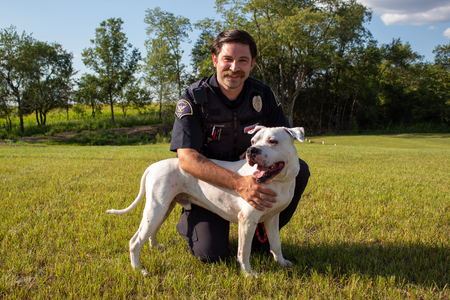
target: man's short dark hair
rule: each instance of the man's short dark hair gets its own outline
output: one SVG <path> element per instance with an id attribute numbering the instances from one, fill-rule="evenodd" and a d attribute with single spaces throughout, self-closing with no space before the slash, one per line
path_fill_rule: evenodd
<path id="1" fill-rule="evenodd" d="M 252 59 L 256 57 L 257 53 L 257 48 L 256 44 L 254 40 L 250 34 L 243 30 L 237 29 L 230 29 L 223 32 L 219 33 L 212 43 L 211 48 L 211 53 L 218 56 L 221 51 L 223 43 L 238 43 L 242 44 L 249 45 Z"/>

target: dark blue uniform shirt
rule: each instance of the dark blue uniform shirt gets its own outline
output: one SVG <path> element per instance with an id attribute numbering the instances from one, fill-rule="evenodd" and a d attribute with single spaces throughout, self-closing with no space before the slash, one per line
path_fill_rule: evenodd
<path id="1" fill-rule="evenodd" d="M 235 101 L 230 101 L 221 91 L 216 78 L 216 73 L 205 80 L 217 97 L 208 97 L 208 103 L 211 101 L 221 101 L 229 111 L 235 111 L 247 101 L 262 113 L 262 122 L 258 124 L 268 127 L 274 127 L 281 126 L 290 127 L 282 108 L 281 104 L 270 88 L 250 76 L 245 82 L 243 89 Z M 177 104 L 176 115 L 172 133 L 172 138 L 170 150 L 175 151 L 181 148 L 188 148 L 196 150 L 200 153 L 204 142 L 204 119 L 205 117 L 201 105 L 196 105 L 188 88 L 182 95 Z M 247 93 L 251 86 L 258 85 L 262 92 L 261 100 L 255 102 L 252 96 Z M 246 138 L 245 141 L 238 141 L 238 143 L 246 143 L 245 147 L 251 146 Z M 189 88 L 197 87 L 200 82 L 196 82 Z M 230 150 L 233 145 L 229 145 L 230 149 L 223 149 L 224 153 Z M 238 120 L 241 115 L 237 115 Z"/>

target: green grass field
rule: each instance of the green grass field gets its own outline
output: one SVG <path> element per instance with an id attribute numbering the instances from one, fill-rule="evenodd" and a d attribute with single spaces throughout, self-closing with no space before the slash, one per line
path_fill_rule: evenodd
<path id="1" fill-rule="evenodd" d="M 272 258 L 261 254 L 251 256 L 252 268 L 262 274 L 257 278 L 246 278 L 240 273 L 234 256 L 221 263 L 203 265 L 190 255 L 186 245 L 175 229 L 181 207 L 176 208 L 159 232 L 159 240 L 167 249 L 163 252 L 150 250 L 147 243 L 141 254 L 141 263 L 151 273 L 145 278 L 131 270 L 128 252 L 128 242 L 139 226 L 144 204 L 125 216 L 108 215 L 104 212 L 110 208 L 123 209 L 133 201 L 138 192 L 141 175 L 150 163 L 176 155 L 169 152 L 169 144 L 134 146 L 60 146 L 0 144 L 0 299 L 11 299 L 257 299 L 450 299 L 450 134 L 407 135 L 314 137 L 302 144 L 296 143 L 299 154 L 309 164 L 312 176 L 293 219 L 281 232 L 283 252 L 295 265 L 290 269 L 278 268 Z M 237 226 L 233 225 L 231 231 L 232 254 L 237 250 Z"/>

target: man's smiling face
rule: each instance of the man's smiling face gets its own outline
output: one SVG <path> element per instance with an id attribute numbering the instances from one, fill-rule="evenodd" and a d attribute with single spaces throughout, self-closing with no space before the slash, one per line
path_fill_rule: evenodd
<path id="1" fill-rule="evenodd" d="M 212 56 L 214 65 L 216 69 L 218 83 L 223 93 L 231 100 L 235 100 L 241 91 L 245 82 L 254 66 L 255 59 L 251 57 L 250 47 L 248 45 L 237 43 L 225 43 L 222 45 L 221 52 L 216 56 L 214 53 Z"/>

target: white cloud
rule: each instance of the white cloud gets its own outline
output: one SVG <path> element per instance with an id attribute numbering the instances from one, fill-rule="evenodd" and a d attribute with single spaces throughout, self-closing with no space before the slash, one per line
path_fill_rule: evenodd
<path id="1" fill-rule="evenodd" d="M 428 26 L 428 30 L 438 30 L 439 28 L 434 26 L 430 26 L 429 28 Z"/>
<path id="2" fill-rule="evenodd" d="M 376 14 L 381 14 L 382 21 L 387 25 L 392 25 L 396 24 L 401 25 L 417 25 L 432 24 L 450 21 L 450 0 L 370 0 L 357 0 L 361 3 L 372 9 Z"/>
<path id="3" fill-rule="evenodd" d="M 401 25 L 417 25 L 432 24 L 437 23 L 446 22 L 450 21 L 450 6 L 437 8 L 424 12 L 414 13 L 387 13 L 382 15 L 381 18 L 386 25 L 392 25 L 396 24 Z"/>
<path id="4" fill-rule="evenodd" d="M 356 0 L 359 2 L 373 9 L 375 13 L 381 14 L 386 13 L 416 13 L 430 10 L 439 7 L 444 7 L 450 5 L 450 0 Z"/>
<path id="5" fill-rule="evenodd" d="M 448 38 L 450 38 L 450 28 L 448 28 L 444 31 L 443 36 L 444 36 Z"/>

